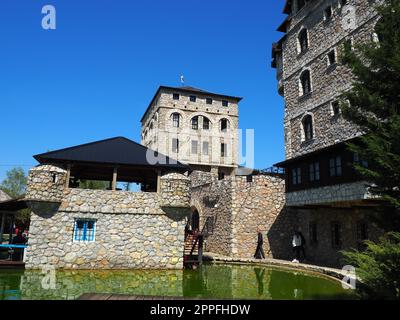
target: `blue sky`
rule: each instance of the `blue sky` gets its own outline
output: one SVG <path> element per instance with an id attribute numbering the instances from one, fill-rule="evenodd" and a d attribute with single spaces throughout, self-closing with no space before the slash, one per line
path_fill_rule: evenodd
<path id="1" fill-rule="evenodd" d="M 255 129 L 255 167 L 264 168 L 284 159 L 283 118 L 283 99 L 278 95 L 274 69 L 270 67 L 272 42 L 276 41 L 283 35 L 275 30 L 284 18 L 282 11 L 285 0 L 155 0 L 151 1 L 117 0 L 1 0 L 0 8 L 0 181 L 4 178 L 6 171 L 17 165 L 27 170 L 36 163 L 32 155 L 69 146 L 116 136 L 123 136 L 140 142 L 140 118 L 159 85 L 179 86 L 179 75 L 184 74 L 188 85 L 215 92 L 244 97 L 240 105 L 240 128 Z M 41 8 L 47 4 L 54 5 L 57 11 L 57 30 L 43 30 Z"/>

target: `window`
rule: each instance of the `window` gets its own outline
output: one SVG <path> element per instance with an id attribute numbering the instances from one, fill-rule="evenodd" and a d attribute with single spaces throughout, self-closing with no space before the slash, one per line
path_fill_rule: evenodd
<path id="1" fill-rule="evenodd" d="M 203 118 L 203 129 L 205 130 L 209 130 L 210 126 L 210 120 L 208 118 L 204 117 Z"/>
<path id="2" fill-rule="evenodd" d="M 336 116 L 340 114 L 340 106 L 338 101 L 333 101 L 331 104 L 331 108 L 332 116 Z"/>
<path id="3" fill-rule="evenodd" d="M 314 162 L 309 165 L 309 178 L 311 182 L 319 181 L 320 179 L 320 169 L 319 162 Z"/>
<path id="4" fill-rule="evenodd" d="M 220 122 L 220 129 L 222 132 L 226 132 L 228 127 L 228 120 L 226 119 L 221 119 Z"/>
<path id="5" fill-rule="evenodd" d="M 328 54 L 327 56 L 328 58 L 328 66 L 332 65 L 336 63 L 336 55 L 335 50 L 331 50 Z"/>
<path id="6" fill-rule="evenodd" d="M 212 104 L 213 100 L 210 98 L 206 98 L 206 104 Z"/>
<path id="7" fill-rule="evenodd" d="M 82 219 L 76 219 L 74 224 L 74 233 L 73 237 L 74 241 L 85 242 L 94 242 L 95 240 L 95 230 L 96 220 Z"/>
<path id="8" fill-rule="evenodd" d="M 293 168 L 292 171 L 292 184 L 295 185 L 301 184 L 301 168 Z"/>
<path id="9" fill-rule="evenodd" d="M 303 120 L 304 137 L 305 141 L 308 141 L 313 139 L 313 120 L 311 115 L 306 115 Z"/>
<path id="10" fill-rule="evenodd" d="M 56 174 L 52 174 L 52 181 L 54 184 L 58 183 L 58 179 L 59 181 L 58 176 L 57 174 Z"/>
<path id="11" fill-rule="evenodd" d="M 331 236 L 332 248 L 339 249 L 340 249 L 342 245 L 342 241 L 341 236 L 342 238 L 342 231 L 341 224 L 338 222 L 332 222 L 331 225 Z"/>
<path id="12" fill-rule="evenodd" d="M 317 244 L 318 242 L 317 227 L 317 223 L 315 222 L 310 222 L 309 225 L 309 235 L 310 243 L 313 244 Z"/>
<path id="13" fill-rule="evenodd" d="M 198 116 L 194 117 L 193 117 L 191 121 L 193 131 L 194 130 L 198 130 Z"/>
<path id="14" fill-rule="evenodd" d="M 177 153 L 179 152 L 179 140 L 175 138 L 173 138 L 172 141 L 172 152 Z"/>
<path id="15" fill-rule="evenodd" d="M 308 48 L 308 33 L 307 29 L 304 29 L 300 31 L 298 40 L 299 42 L 299 53 L 301 53 L 305 52 Z"/>
<path id="16" fill-rule="evenodd" d="M 362 166 L 366 168 L 368 168 L 368 161 L 361 159 L 358 153 L 354 153 L 353 156 L 353 160 L 354 164 L 356 164 Z"/>
<path id="17" fill-rule="evenodd" d="M 324 10 L 324 16 L 325 20 L 327 20 L 331 19 L 332 15 L 332 8 L 333 7 L 329 6 Z"/>
<path id="18" fill-rule="evenodd" d="M 221 143 L 221 157 L 227 157 L 227 144 L 225 143 Z"/>
<path id="19" fill-rule="evenodd" d="M 253 176 L 251 175 L 247 175 L 246 177 L 246 181 L 249 183 L 253 182 Z"/>
<path id="20" fill-rule="evenodd" d="M 179 100 L 180 99 L 180 95 L 178 93 L 174 93 L 173 96 L 173 100 Z"/>
<path id="21" fill-rule="evenodd" d="M 340 176 L 342 175 L 342 163 L 341 156 L 338 156 L 334 158 L 331 158 L 329 162 L 330 170 L 330 175 L 331 177 Z"/>
<path id="22" fill-rule="evenodd" d="M 222 106 L 227 107 L 228 107 L 228 101 L 226 100 L 222 100 Z"/>
<path id="23" fill-rule="evenodd" d="M 178 113 L 173 113 L 172 116 L 173 123 L 173 127 L 174 127 L 178 128 L 180 125 L 180 114 Z"/>
<path id="24" fill-rule="evenodd" d="M 363 242 L 366 240 L 368 240 L 368 224 L 364 221 L 358 221 L 357 224 L 357 235 L 358 249 L 361 250 L 365 249 L 365 245 Z"/>
<path id="25" fill-rule="evenodd" d="M 309 94 L 311 91 L 311 83 L 310 72 L 309 70 L 305 70 L 300 76 L 301 88 L 300 96 L 303 96 Z"/>
<path id="26" fill-rule="evenodd" d="M 203 155 L 204 155 L 208 156 L 209 154 L 209 142 L 207 141 L 203 141 L 202 151 Z"/>
<path id="27" fill-rule="evenodd" d="M 218 180 L 223 180 L 225 177 L 225 173 L 224 172 L 220 172 L 219 170 L 218 175 Z"/>
<path id="28" fill-rule="evenodd" d="M 353 50 L 353 41 L 350 37 L 350 39 L 346 39 L 344 42 L 344 47 L 347 48 L 347 47 L 351 50 Z"/>
<path id="29" fill-rule="evenodd" d="M 194 140 L 192 140 L 191 147 L 191 153 L 194 154 L 198 154 L 198 141 Z"/>
<path id="30" fill-rule="evenodd" d="M 197 97 L 192 95 L 191 97 L 190 95 L 190 101 L 192 102 L 196 102 Z"/>

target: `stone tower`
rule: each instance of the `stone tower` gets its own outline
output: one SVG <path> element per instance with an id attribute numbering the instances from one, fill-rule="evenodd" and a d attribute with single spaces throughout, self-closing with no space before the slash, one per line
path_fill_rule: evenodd
<path id="1" fill-rule="evenodd" d="M 160 86 L 141 119 L 142 127 L 142 136 L 141 141 L 143 145 L 188 165 L 195 170 L 217 173 L 221 176 L 233 175 L 238 165 L 237 149 L 238 139 L 237 131 L 238 127 L 238 104 L 241 98 L 208 92 L 191 87 L 172 87 Z"/>
<path id="2" fill-rule="evenodd" d="M 298 225 L 308 238 L 311 252 L 310 257 L 314 262 L 338 266 L 340 259 L 339 250 L 348 247 L 357 247 L 362 240 L 374 238 L 377 232 L 367 218 L 368 210 L 373 210 L 374 201 L 368 191 L 366 185 L 355 172 L 353 162 L 367 166 L 367 163 L 348 150 L 345 143 L 349 141 L 356 142 L 361 133 L 356 126 L 348 122 L 342 117 L 338 100 L 341 93 L 351 88 L 352 82 L 352 75 L 349 69 L 340 63 L 340 53 L 346 42 L 354 49 L 359 44 L 369 41 L 379 41 L 374 29 L 379 17 L 373 6 L 382 1 L 362 0 L 286 0 L 284 11 L 288 16 L 278 29 L 285 34 L 273 47 L 273 57 L 272 66 L 277 69 L 278 93 L 284 97 L 285 105 L 284 130 L 285 134 L 286 160 L 276 165 L 286 169 L 286 206 L 293 209 L 298 215 Z"/>

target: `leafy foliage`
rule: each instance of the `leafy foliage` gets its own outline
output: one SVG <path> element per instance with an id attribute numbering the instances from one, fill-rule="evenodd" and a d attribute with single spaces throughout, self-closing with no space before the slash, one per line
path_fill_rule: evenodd
<path id="1" fill-rule="evenodd" d="M 362 281 L 361 287 L 359 291 L 362 297 L 378 299 L 400 299 L 400 274 L 399 270 L 400 262 L 400 233 L 391 232 L 382 237 L 379 242 L 375 243 L 370 241 L 364 241 L 367 247 L 365 251 L 361 252 L 356 250 L 348 251 L 343 253 L 348 263 L 357 267 L 357 275 Z"/>
<path id="2" fill-rule="evenodd" d="M 362 280 L 363 285 L 359 287 L 360 294 L 365 297 L 374 298 L 400 299 L 400 233 L 396 232 L 400 230 L 400 113 L 400 0 L 388 0 L 377 8 L 380 18 L 376 26 L 376 36 L 379 40 L 352 47 L 349 43 L 345 44 L 341 59 L 342 63 L 351 69 L 354 76 L 353 88 L 343 94 L 341 101 L 341 107 L 344 118 L 357 125 L 364 134 L 357 143 L 349 143 L 350 151 L 357 153 L 362 160 L 367 161 L 369 166 L 355 165 L 356 169 L 366 181 L 370 182 L 370 191 L 374 194 L 387 201 L 388 205 L 377 209 L 378 222 L 381 228 L 389 232 L 376 243 L 367 240 L 365 252 L 354 250 L 343 253 L 348 263 L 356 267 L 358 275 Z"/>

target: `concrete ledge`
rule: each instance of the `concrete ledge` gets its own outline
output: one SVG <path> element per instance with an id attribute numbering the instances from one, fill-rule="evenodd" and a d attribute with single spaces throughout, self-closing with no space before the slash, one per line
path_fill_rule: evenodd
<path id="1" fill-rule="evenodd" d="M 307 273 L 314 273 L 319 274 L 333 278 L 336 280 L 342 280 L 346 276 L 348 276 L 346 272 L 342 270 L 333 268 L 324 267 L 308 264 L 300 263 L 296 263 L 288 261 L 269 258 L 263 259 L 246 258 L 228 257 L 208 252 L 203 255 L 204 261 L 209 261 L 216 264 L 221 263 L 255 265 L 262 265 L 268 267 L 277 267 L 286 269 L 291 270 L 303 271 Z"/>

